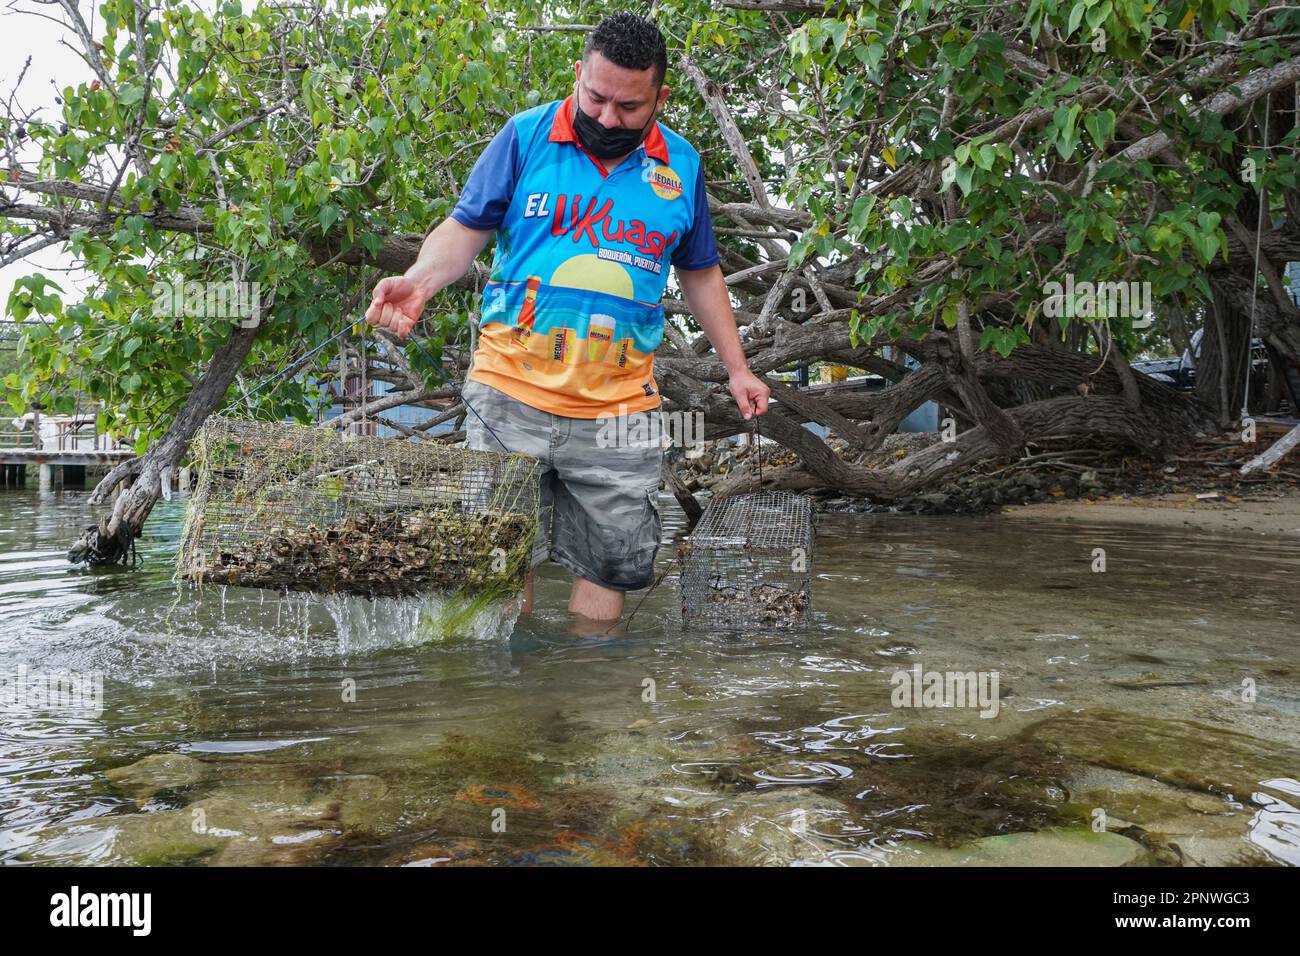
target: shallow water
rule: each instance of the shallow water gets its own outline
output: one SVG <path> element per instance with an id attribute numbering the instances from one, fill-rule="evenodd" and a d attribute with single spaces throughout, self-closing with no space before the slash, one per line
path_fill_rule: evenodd
<path id="1" fill-rule="evenodd" d="M 831 514 L 818 518 L 813 625 L 804 631 L 723 635 L 681 631 L 672 545 L 659 554 L 667 575 L 623 632 L 576 634 L 567 622 L 565 572 L 547 564 L 538 585 L 539 613 L 517 619 L 513 606 L 480 616 L 464 634 L 438 639 L 423 622 L 432 607 L 417 602 L 333 600 L 236 588 L 196 590 L 171 580 L 185 499 L 159 503 L 142 536 L 143 569 L 89 571 L 68 566 L 63 552 L 93 516 L 84 491 L 0 492 L 0 672 L 101 676 L 102 712 L 0 702 L 0 861 L 13 864 L 75 863 L 516 865 L 685 864 L 917 865 L 1051 863 L 1133 865 L 1300 864 L 1300 653 L 1294 597 L 1300 550 L 1283 539 L 1093 526 L 1074 522 Z M 896 706 L 895 674 L 970 671 L 987 678 L 985 699 L 958 707 Z M 665 543 L 682 535 L 682 516 L 665 500 Z M 1095 548 L 1105 549 L 1106 571 L 1094 573 Z"/>

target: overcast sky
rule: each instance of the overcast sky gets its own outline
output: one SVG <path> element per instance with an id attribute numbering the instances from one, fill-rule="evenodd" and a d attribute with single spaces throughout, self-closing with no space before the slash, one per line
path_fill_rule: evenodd
<path id="1" fill-rule="evenodd" d="M 15 101 L 28 109 L 40 107 L 39 117 L 49 122 L 59 121 L 60 107 L 53 101 L 60 88 L 91 79 L 91 72 L 84 62 L 59 40 L 76 41 L 65 29 L 50 20 L 26 11 L 36 11 L 47 16 L 62 16 L 62 10 L 53 4 L 45 5 L 20 1 L 0 8 L 0 36 L 4 37 L 6 55 L 0 58 L 0 95 L 7 100 L 29 56 L 31 61 Z M 55 245 L 0 270 L 0 310 L 7 303 L 14 281 L 21 276 L 36 272 L 43 272 L 69 292 L 73 287 L 84 288 L 84 282 L 78 282 L 79 272 L 71 274 L 53 271 L 71 266 L 72 260 Z M 21 157 L 25 164 L 36 162 L 37 151 L 33 149 Z M 92 4 L 83 2 L 84 15 L 90 17 Z M 100 33 L 96 17 L 95 36 Z M 79 295 L 67 297 L 75 301 Z"/>
<path id="2" fill-rule="evenodd" d="M 5 56 L 0 57 L 0 97 L 8 100 L 29 56 L 31 61 L 14 101 L 27 109 L 40 108 L 39 117 L 49 122 L 61 121 L 61 108 L 54 100 L 63 87 L 93 80 L 91 69 L 68 44 L 81 48 L 74 33 L 60 23 L 66 19 L 62 9 L 55 3 L 39 3 L 34 0 L 9 0 L 0 7 L 0 34 L 4 39 Z M 65 289 L 65 301 L 77 301 L 90 282 L 87 273 L 73 268 L 73 259 L 55 245 L 0 270 L 0 312 L 4 309 L 16 278 L 36 272 L 43 273 Z M 103 37 L 102 21 L 92 0 L 78 0 L 78 5 L 95 39 Z M 189 5 L 211 12 L 215 10 L 218 0 L 200 0 Z M 37 162 L 38 150 L 30 149 L 22 158 L 25 165 Z"/>

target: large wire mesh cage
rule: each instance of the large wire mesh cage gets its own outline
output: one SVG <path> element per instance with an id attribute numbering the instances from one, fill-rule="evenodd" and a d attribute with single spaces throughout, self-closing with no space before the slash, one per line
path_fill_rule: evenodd
<path id="1" fill-rule="evenodd" d="M 538 523 L 539 463 L 527 455 L 488 452 L 404 439 L 341 435 L 332 429 L 213 416 L 201 428 L 190 446 L 199 477 L 187 509 L 178 558 L 180 576 L 199 583 L 376 596 L 399 596 L 425 591 L 493 590 L 507 593 L 523 584 Z"/>
<path id="2" fill-rule="evenodd" d="M 683 621 L 687 627 L 725 630 L 800 626 L 808 622 L 811 609 L 812 554 L 814 532 L 810 498 L 786 492 L 769 491 L 728 497 L 711 502 L 681 549 L 682 569 L 680 583 Z"/>

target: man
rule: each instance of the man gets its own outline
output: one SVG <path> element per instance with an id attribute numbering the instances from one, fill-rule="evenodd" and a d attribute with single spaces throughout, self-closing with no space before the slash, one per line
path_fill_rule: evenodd
<path id="1" fill-rule="evenodd" d="M 479 342 L 464 391 L 469 447 L 524 452 L 543 461 L 542 522 L 532 566 L 550 557 L 575 574 L 569 609 L 575 617 L 592 621 L 616 620 L 622 614 L 625 592 L 650 585 L 661 529 L 657 500 L 662 458 L 660 441 L 624 441 L 609 448 L 608 436 L 641 433 L 610 422 L 657 411 L 661 401 L 653 374 L 653 353 L 662 340 L 664 317 L 661 301 L 671 263 L 689 308 L 729 371 L 729 389 L 746 419 L 766 412 L 770 390 L 746 365 L 712 230 L 698 153 L 684 138 L 654 121 L 671 90 L 663 85 L 667 64 L 665 40 L 652 22 L 620 12 L 606 19 L 588 37 L 571 96 L 515 114 L 479 156 L 453 213 L 426 238 L 416 262 L 402 277 L 383 278 L 375 288 L 366 320 L 406 338 L 429 297 L 464 274 L 495 231 L 498 240 L 490 279 L 484 289 Z M 532 576 L 526 583 L 524 611 L 532 609 Z"/>

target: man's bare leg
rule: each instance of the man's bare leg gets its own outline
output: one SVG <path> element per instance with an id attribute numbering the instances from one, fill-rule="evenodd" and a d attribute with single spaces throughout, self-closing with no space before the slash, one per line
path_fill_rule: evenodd
<path id="1" fill-rule="evenodd" d="M 521 613 L 526 614 L 531 613 L 533 608 L 534 592 L 534 575 L 531 573 L 526 577 L 523 589 L 523 604 L 521 609 Z"/>
<path id="2" fill-rule="evenodd" d="M 624 605 L 625 595 L 623 591 L 606 588 L 587 580 L 575 576 L 569 604 L 569 612 L 589 621 L 606 622 L 616 620 L 621 617 Z"/>

